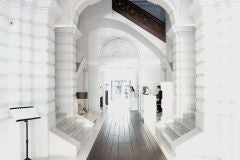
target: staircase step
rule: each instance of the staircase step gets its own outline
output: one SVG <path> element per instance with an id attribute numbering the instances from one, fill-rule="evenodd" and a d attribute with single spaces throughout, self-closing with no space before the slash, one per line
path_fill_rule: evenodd
<path id="1" fill-rule="evenodd" d="M 185 134 L 190 131 L 189 129 L 185 127 L 181 124 L 175 121 L 176 122 L 166 124 L 166 126 L 179 136 L 181 136 Z"/>
<path id="2" fill-rule="evenodd" d="M 65 132 L 72 137 L 76 132 L 76 131 L 81 129 L 84 125 L 84 123 L 82 122 L 76 122 L 74 123 L 73 124 L 73 125 L 68 127 L 68 128 Z"/>
<path id="3" fill-rule="evenodd" d="M 62 122 L 63 120 L 67 118 L 67 114 L 61 113 L 63 114 L 60 113 L 56 115 L 56 124 L 58 124 Z"/>
<path id="4" fill-rule="evenodd" d="M 94 126 L 94 122 L 96 122 L 98 115 L 97 113 L 93 112 L 94 113 L 90 112 L 84 116 L 79 116 L 72 118 L 66 118 L 58 123 L 57 126 L 57 128 L 65 134 L 74 139 L 82 144 L 83 143 L 89 139 L 89 137 L 91 130 L 90 128 Z"/>
<path id="5" fill-rule="evenodd" d="M 65 130 L 66 128 L 64 127 L 71 125 L 73 123 L 75 123 L 73 122 L 77 119 L 75 118 L 66 118 L 64 119 L 58 123 L 56 124 L 58 125 L 56 125 L 58 129 Z"/>
<path id="6" fill-rule="evenodd" d="M 89 111 L 86 115 L 82 115 L 82 117 L 90 121 L 90 122 L 95 123 L 97 119 L 98 115 L 98 113 L 97 112 Z"/>
<path id="7" fill-rule="evenodd" d="M 61 131 L 66 132 L 68 130 L 69 126 L 72 126 L 74 122 L 74 120 L 72 119 L 67 119 L 66 123 L 62 124 L 61 126 L 57 126 Z"/>
<path id="8" fill-rule="evenodd" d="M 183 118 L 177 118 L 174 120 L 180 123 L 184 126 L 190 130 L 194 129 L 195 127 L 195 113 L 187 113 L 183 115 Z"/>
<path id="9" fill-rule="evenodd" d="M 172 145 L 174 141 L 178 138 L 179 138 L 179 136 L 171 130 L 167 128 L 163 128 L 159 129 L 159 131 L 157 135 L 157 137 L 168 149 L 168 150 L 174 154 L 174 146 Z"/>
<path id="10" fill-rule="evenodd" d="M 195 112 L 190 112 L 192 113 L 185 113 L 183 116 L 183 118 L 189 119 L 191 121 L 195 122 Z"/>
<path id="11" fill-rule="evenodd" d="M 191 120 L 184 118 L 177 118 L 179 119 L 174 119 L 183 125 L 185 127 L 190 130 L 194 129 L 195 127 L 194 121 L 193 123 Z"/>
<path id="12" fill-rule="evenodd" d="M 81 146 L 80 142 L 74 139 L 65 133 L 56 128 L 54 128 L 49 132 L 50 138 L 50 155 L 54 155 L 69 156 L 77 156 L 78 153 L 81 147 Z M 66 151 L 66 152 L 63 151 L 67 150 Z"/>
<path id="13" fill-rule="evenodd" d="M 165 129 L 165 133 L 170 137 L 172 141 L 177 140 L 175 139 L 179 138 L 179 135 L 169 128 L 167 126 Z"/>
<path id="14" fill-rule="evenodd" d="M 172 139 L 168 139 L 168 136 L 166 136 L 164 129 L 158 129 L 158 131 L 156 135 L 156 136 L 164 145 L 165 146 L 170 150 L 172 150 L 172 145 L 171 147 L 170 140 Z"/>

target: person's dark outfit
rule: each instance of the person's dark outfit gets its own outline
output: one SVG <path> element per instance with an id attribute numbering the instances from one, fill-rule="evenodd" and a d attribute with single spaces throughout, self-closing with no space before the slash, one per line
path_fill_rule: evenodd
<path id="1" fill-rule="evenodd" d="M 158 94 L 156 96 L 158 100 L 157 101 L 157 112 L 162 112 L 161 102 L 162 96 L 162 90 L 159 90 Z"/>

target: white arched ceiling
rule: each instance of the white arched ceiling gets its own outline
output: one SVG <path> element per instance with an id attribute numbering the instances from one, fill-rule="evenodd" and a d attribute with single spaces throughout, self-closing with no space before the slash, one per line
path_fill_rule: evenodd
<path id="1" fill-rule="evenodd" d="M 102 0 L 84 0 L 78 1 L 80 0 L 73 0 L 76 2 L 74 3 L 73 4 L 73 9 L 72 7 L 73 13 L 73 19 L 75 22 L 78 22 L 79 17 L 83 10 L 87 8 L 87 7 L 95 4 L 101 1 Z M 175 8 L 173 4 L 168 0 L 147 0 L 151 2 L 159 5 L 163 8 L 164 8 L 167 13 L 168 13 L 171 20 L 172 24 L 176 21 L 175 10 Z M 78 23 L 74 23 L 76 24 Z"/>
<path id="2" fill-rule="evenodd" d="M 72 18 L 73 16 L 73 20 L 75 24 L 76 25 L 77 25 L 79 20 L 79 17 L 84 10 L 89 6 L 93 5 L 101 1 L 102 0 L 82 0 L 78 1 L 80 0 L 75 0 L 75 4 L 72 6 L 74 6 L 73 10 L 73 14 Z"/>
<path id="3" fill-rule="evenodd" d="M 63 11 L 61 16 L 57 19 L 56 24 L 58 26 L 77 26 L 79 19 L 79 17 L 84 10 L 88 7 L 97 3 L 101 1 L 102 0 L 57 0 L 58 3 L 62 10 Z"/>
<path id="4" fill-rule="evenodd" d="M 172 72 L 172 70 L 170 66 L 168 60 L 167 62 L 166 56 L 162 53 L 166 51 L 164 50 L 159 49 L 159 45 L 158 47 L 152 43 L 143 35 L 137 31 L 129 25 L 121 21 L 119 21 L 115 19 L 105 18 L 103 18 L 99 20 L 98 25 L 94 25 L 88 24 L 89 28 L 86 28 L 89 30 L 85 30 L 82 32 L 84 32 L 83 36 L 86 36 L 88 35 L 88 33 L 101 28 L 114 28 L 119 30 L 123 30 L 127 33 L 140 41 L 141 43 L 146 45 L 150 47 L 152 51 L 152 53 L 155 53 L 157 57 L 161 60 L 162 63 L 165 63 L 167 68 L 169 72 Z M 97 22 L 93 22 L 92 24 L 93 24 Z M 85 37 L 81 37 L 83 38 Z"/>
<path id="5" fill-rule="evenodd" d="M 79 20 L 79 17 L 84 10 L 88 7 L 95 4 L 99 3 L 102 0 L 58 0 L 59 5 L 61 6 L 64 11 L 64 15 L 63 13 L 59 18 L 56 23 L 56 25 L 77 25 Z M 161 7 L 165 9 L 165 10 L 168 14 L 170 18 L 171 24 L 174 24 L 176 20 L 176 18 L 175 14 L 176 10 L 173 4 L 168 0 L 147 0 L 149 1 L 156 4 L 160 5 Z M 161 58 L 165 59 L 164 56 Z M 164 62 L 167 63 L 167 62 L 168 61 Z"/>
<path id="6" fill-rule="evenodd" d="M 95 4 L 99 3 L 102 0 L 80 0 L 82 1 L 77 0 L 73 0 L 74 2 L 72 8 L 72 14 L 70 14 L 71 20 L 72 18 L 73 22 L 76 26 L 77 23 L 78 25 L 79 17 L 84 10 L 88 7 Z M 159 5 L 163 8 L 164 8 L 166 12 L 167 12 L 170 18 L 171 24 L 174 24 L 176 22 L 175 9 L 174 5 L 168 0 L 147 0 L 149 1 Z M 169 69 L 171 70 L 171 68 L 164 55 L 161 50 L 160 52 L 160 59 L 162 59 L 164 63 L 166 63 Z M 156 46 L 155 48 L 157 48 Z"/>
<path id="7" fill-rule="evenodd" d="M 58 2 L 64 12 L 63 13 L 57 20 L 56 25 L 73 25 L 77 26 L 79 19 L 79 17 L 84 10 L 88 7 L 95 4 L 96 4 L 103 0 L 58 0 Z M 177 20 L 176 8 L 174 6 L 171 1 L 167 0 L 148 0 L 148 1 L 156 4 L 161 6 L 161 7 L 165 9 L 165 10 L 168 14 L 170 18 L 171 24 L 174 24 Z"/>
<path id="8" fill-rule="evenodd" d="M 164 60 L 165 57 L 164 52 L 166 51 L 165 48 L 165 44 L 163 44 L 162 48 L 159 47 L 154 44 L 146 37 L 141 33 L 136 30 L 130 25 L 125 23 L 121 21 L 119 21 L 115 19 L 105 18 L 101 18 L 98 23 L 96 22 L 95 21 L 90 24 L 88 24 L 89 28 L 88 26 L 87 30 L 81 30 L 81 32 L 84 32 L 83 36 L 84 36 L 93 31 L 102 28 L 114 28 L 119 30 L 123 30 L 130 35 L 134 37 L 140 41 L 144 44 L 150 47 L 151 48 L 153 53 L 159 53 L 155 55 L 159 58 L 159 59 Z M 94 24 L 96 25 L 93 25 Z"/>
<path id="9" fill-rule="evenodd" d="M 100 52 L 99 58 L 137 58 L 139 54 L 138 55 L 138 50 L 133 43 L 128 40 L 127 38 L 121 37 L 116 37 L 114 38 L 110 38 L 112 39 L 108 40 L 104 43 Z"/>

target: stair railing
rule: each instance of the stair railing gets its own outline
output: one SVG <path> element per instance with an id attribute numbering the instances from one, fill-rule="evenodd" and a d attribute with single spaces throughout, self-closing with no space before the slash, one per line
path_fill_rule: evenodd
<path id="1" fill-rule="evenodd" d="M 166 42 L 165 23 L 155 17 L 143 9 L 128 0 L 112 0 L 112 6 L 113 10 L 132 21 L 133 22 L 152 34 L 153 35 L 165 42 Z"/>

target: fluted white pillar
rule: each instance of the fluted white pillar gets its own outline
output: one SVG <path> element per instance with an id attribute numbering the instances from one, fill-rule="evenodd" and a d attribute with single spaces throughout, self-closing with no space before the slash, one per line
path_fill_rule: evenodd
<path id="1" fill-rule="evenodd" d="M 216 156 L 222 159 L 227 159 L 236 160 L 240 158 L 238 151 L 240 129 L 239 124 L 240 119 L 239 98 L 240 89 L 239 85 L 240 75 L 238 69 L 240 66 L 238 52 L 240 48 L 238 41 L 240 34 L 239 28 L 240 26 L 239 20 L 240 16 L 240 2 L 238 1 L 225 0 L 221 1 L 207 1 L 197 0 L 194 4 L 193 15 L 196 25 L 196 44 L 197 52 L 196 56 L 197 68 L 197 117 L 196 121 L 198 126 L 204 131 L 207 154 L 212 156 Z M 211 139 L 211 143 L 209 143 L 208 139 Z"/>
<path id="2" fill-rule="evenodd" d="M 194 123 L 195 123 L 195 119 L 194 115 L 195 111 L 196 93 L 196 77 L 195 70 L 196 72 L 195 65 L 195 32 L 193 27 L 187 27 L 189 26 L 184 27 L 182 26 L 180 27 L 176 27 L 172 28 L 174 33 L 173 42 L 173 65 L 174 81 L 175 93 L 176 113 L 178 117 L 186 116 Z"/>
<path id="3" fill-rule="evenodd" d="M 100 111 L 100 78 L 99 61 L 96 61 L 92 60 L 94 61 L 89 61 L 88 68 L 88 96 L 89 110 L 94 111 Z"/>
<path id="4" fill-rule="evenodd" d="M 56 27 L 55 32 L 56 30 L 56 102 L 57 112 L 60 113 L 65 113 L 69 116 L 73 116 L 76 99 L 76 89 L 77 91 L 76 84 L 76 42 L 79 37 L 80 37 L 80 33 L 78 29 L 74 27 Z"/>

